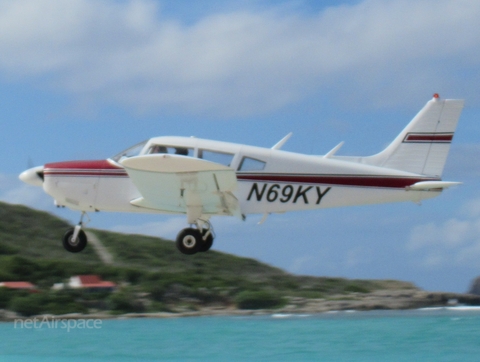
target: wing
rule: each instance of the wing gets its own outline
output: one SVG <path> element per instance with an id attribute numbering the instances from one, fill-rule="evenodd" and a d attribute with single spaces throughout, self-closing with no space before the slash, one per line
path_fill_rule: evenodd
<path id="1" fill-rule="evenodd" d="M 166 154 L 151 154 L 126 159 L 121 162 L 132 181 L 143 197 L 130 202 L 135 206 L 171 212 L 187 213 L 189 223 L 192 223 L 203 215 L 233 215 L 242 218 L 238 201 L 232 192 L 237 188 L 237 181 L 235 171 L 231 168 L 217 163 L 185 156 Z"/>

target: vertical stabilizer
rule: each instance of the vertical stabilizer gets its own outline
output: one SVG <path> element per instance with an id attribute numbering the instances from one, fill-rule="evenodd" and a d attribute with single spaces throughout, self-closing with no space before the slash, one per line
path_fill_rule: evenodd
<path id="1" fill-rule="evenodd" d="M 464 100 L 441 100 L 438 95 L 434 95 L 433 99 L 429 101 L 392 143 L 384 150 L 378 154 L 368 157 L 363 158 L 361 162 L 388 168 L 432 176 L 441 176 L 460 115 L 464 105 Z"/>

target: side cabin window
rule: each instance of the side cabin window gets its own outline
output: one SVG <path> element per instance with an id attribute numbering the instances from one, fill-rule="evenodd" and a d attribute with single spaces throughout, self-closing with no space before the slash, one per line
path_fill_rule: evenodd
<path id="1" fill-rule="evenodd" d="M 173 154 L 187 156 L 193 157 L 193 149 L 179 146 L 174 146 L 156 145 L 152 145 L 147 152 L 147 154 L 158 154 L 156 153 Z"/>
<path id="2" fill-rule="evenodd" d="M 234 156 L 234 154 L 212 151 L 200 149 L 198 151 L 198 158 L 213 162 L 227 166 L 230 166 Z"/>
<path id="3" fill-rule="evenodd" d="M 243 158 L 238 169 L 240 171 L 260 171 L 264 169 L 266 165 L 266 162 L 256 159 L 248 157 L 243 157 Z"/>

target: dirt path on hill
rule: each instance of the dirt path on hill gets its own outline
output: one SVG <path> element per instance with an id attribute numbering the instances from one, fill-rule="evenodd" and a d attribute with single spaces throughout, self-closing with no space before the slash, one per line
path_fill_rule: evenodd
<path id="1" fill-rule="evenodd" d="M 103 262 L 104 264 L 111 265 L 115 262 L 112 255 L 104 246 L 95 234 L 91 232 L 87 231 L 85 231 L 88 239 L 88 243 L 93 246 L 94 249 L 96 253 Z"/>

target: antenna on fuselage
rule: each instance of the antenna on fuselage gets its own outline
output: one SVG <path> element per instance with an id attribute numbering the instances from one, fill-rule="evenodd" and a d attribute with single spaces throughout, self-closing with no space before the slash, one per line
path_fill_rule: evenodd
<path id="1" fill-rule="evenodd" d="M 272 147 L 271 149 L 275 150 L 279 150 L 288 140 L 292 135 L 293 133 L 291 132 L 288 134 Z"/>
<path id="2" fill-rule="evenodd" d="M 343 146 L 344 142 L 343 140 L 342 142 L 341 142 L 326 154 L 322 157 L 326 158 L 330 158 L 331 157 Z"/>

